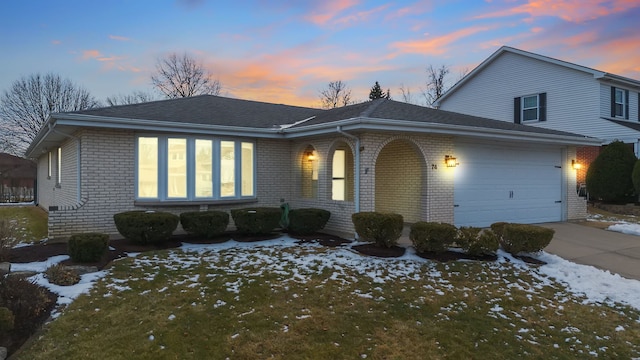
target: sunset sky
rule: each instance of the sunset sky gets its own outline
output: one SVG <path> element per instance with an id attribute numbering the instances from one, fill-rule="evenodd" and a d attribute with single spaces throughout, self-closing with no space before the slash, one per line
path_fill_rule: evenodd
<path id="1" fill-rule="evenodd" d="M 319 107 L 319 93 L 330 81 L 339 80 L 346 82 L 356 100 L 366 100 L 371 86 L 377 80 L 397 100 L 401 100 L 400 86 L 410 89 L 415 103 L 426 103 L 420 93 L 427 79 L 425 67 L 446 65 L 451 68 L 450 81 L 454 82 L 465 69 L 471 70 L 501 46 L 506 45 L 640 80 L 640 0 L 556 0 L 387 1 L 330 0 L 326 1 L 221 1 L 189 0 L 171 1 L 113 0 L 93 1 L 7 0 L 0 3 L 0 91 L 6 91 L 12 82 L 27 74 L 52 72 L 61 75 L 84 87 L 102 102 L 108 96 L 139 91 L 154 92 L 149 80 L 157 59 L 172 52 L 191 53 L 222 82 L 222 95 L 270 102 Z"/>

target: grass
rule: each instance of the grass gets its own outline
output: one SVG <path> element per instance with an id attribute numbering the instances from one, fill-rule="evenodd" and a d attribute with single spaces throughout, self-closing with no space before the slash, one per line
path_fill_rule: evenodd
<path id="1" fill-rule="evenodd" d="M 586 304 L 557 283 L 518 261 L 436 263 L 417 258 L 386 260 L 365 257 L 340 248 L 334 249 L 282 242 L 249 245 L 230 242 L 211 249 L 158 251 L 116 261 L 107 276 L 90 291 L 73 302 L 58 319 L 45 326 L 43 333 L 18 355 L 18 359 L 80 358 L 85 359 L 187 359 L 214 358 L 253 359 L 257 358 L 298 359 L 356 358 L 397 359 L 484 358 L 490 359 L 535 358 L 631 358 L 640 356 L 640 311 L 614 304 Z"/>
<path id="2" fill-rule="evenodd" d="M 37 243 L 48 236 L 47 221 L 47 215 L 45 211 L 36 206 L 0 206 L 0 219 L 4 219 L 9 221 L 13 229 L 13 239 L 14 245 L 20 243 Z"/>

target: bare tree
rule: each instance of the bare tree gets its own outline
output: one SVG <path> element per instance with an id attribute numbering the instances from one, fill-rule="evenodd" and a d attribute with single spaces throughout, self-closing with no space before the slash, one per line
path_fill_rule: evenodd
<path id="1" fill-rule="evenodd" d="M 101 106 L 99 102 L 85 89 L 58 75 L 49 73 L 44 75 L 34 74 L 20 79 L 12 83 L 10 89 L 5 91 L 0 99 L 0 127 L 4 138 L 0 140 L 13 154 L 20 156 L 33 140 L 40 129 L 51 113 L 77 111 Z"/>
<path id="2" fill-rule="evenodd" d="M 106 98 L 106 103 L 110 106 L 124 105 L 140 103 L 154 101 L 155 99 L 153 95 L 142 91 L 134 91 L 133 93 L 125 95 L 121 94 L 116 95 Z"/>
<path id="3" fill-rule="evenodd" d="M 158 59 L 156 65 L 156 74 L 151 76 L 152 83 L 161 92 L 170 98 L 187 97 L 206 94 L 219 95 L 221 90 L 221 84 L 219 80 L 214 78 L 212 74 L 206 70 L 202 64 L 197 62 L 193 57 L 186 53 L 179 55 L 176 53 L 172 53 L 165 57 Z"/>
<path id="4" fill-rule="evenodd" d="M 446 83 L 445 84 L 447 74 L 449 74 L 450 70 L 446 65 L 442 65 L 436 69 L 431 65 L 427 69 L 427 75 L 428 79 L 426 84 L 426 88 L 423 92 L 428 105 L 432 106 L 431 105 L 442 96 L 447 89 L 448 89 Z"/>
<path id="5" fill-rule="evenodd" d="M 404 88 L 404 84 L 401 84 L 400 88 L 398 89 L 400 90 L 403 102 L 413 104 L 413 95 L 409 87 Z"/>
<path id="6" fill-rule="evenodd" d="M 346 106 L 355 102 L 352 99 L 351 90 L 347 88 L 346 83 L 340 80 L 336 81 L 333 81 L 329 83 L 326 89 L 320 91 L 320 99 L 322 104 L 322 108 L 330 109 L 342 106 Z"/>

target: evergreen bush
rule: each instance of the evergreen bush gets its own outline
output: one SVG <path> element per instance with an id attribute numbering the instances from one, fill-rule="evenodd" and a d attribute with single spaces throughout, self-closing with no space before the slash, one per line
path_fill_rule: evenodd
<path id="1" fill-rule="evenodd" d="M 461 227 L 458 232 L 458 236 L 456 242 L 466 253 L 473 256 L 490 255 L 495 254 L 499 247 L 498 237 L 492 230 L 486 229 L 484 230 L 477 227 Z"/>
<path id="2" fill-rule="evenodd" d="M 200 236 L 208 238 L 213 238 L 224 233 L 229 223 L 229 216 L 228 212 L 212 210 L 210 211 L 203 211 L 185 212 L 180 214 L 180 222 L 184 230 L 191 235 Z"/>
<path id="3" fill-rule="evenodd" d="M 71 236 L 68 242 L 68 250 L 70 256 L 74 262 L 87 263 L 95 262 L 99 261 L 106 252 L 108 248 L 109 241 L 109 237 L 107 234 L 97 233 L 84 233 L 80 234 L 75 234 Z"/>
<path id="4" fill-rule="evenodd" d="M 281 215 L 281 209 L 273 207 L 260 207 L 258 208 L 247 208 L 231 210 L 231 215 L 238 231 L 243 234 L 252 235 L 265 235 L 270 233 L 279 226 Z"/>
<path id="5" fill-rule="evenodd" d="M 502 235 L 500 238 L 500 244 L 503 249 L 513 255 L 516 255 L 522 252 L 529 253 L 533 253 L 538 252 L 548 246 L 553 237 L 555 230 L 534 225 L 522 224 L 515 224 L 511 223 L 505 225 Z"/>
<path id="6" fill-rule="evenodd" d="M 375 243 L 376 246 L 389 248 L 396 245 L 402 233 L 403 225 L 403 215 L 392 213 L 368 212 L 352 213 L 352 219 L 355 229 L 361 240 Z"/>
<path id="7" fill-rule="evenodd" d="M 445 223 L 419 221 L 412 225 L 410 231 L 410 238 L 417 252 L 434 252 L 438 253 L 446 251 L 451 247 L 456 240 L 458 230 L 454 225 Z"/>
<path id="8" fill-rule="evenodd" d="M 121 213 L 114 214 L 114 222 L 119 233 L 126 239 L 137 244 L 148 244 L 159 243 L 167 241 L 177 227 L 179 220 L 178 216 L 167 212 L 145 211 L 130 211 Z"/>
<path id="9" fill-rule="evenodd" d="M 0 333 L 9 331 L 13 329 L 14 327 L 15 321 L 15 317 L 12 311 L 6 307 L 0 307 Z"/>
<path id="10" fill-rule="evenodd" d="M 288 230 L 294 234 L 306 235 L 315 233 L 324 227 L 332 214 L 328 211 L 323 209 L 311 208 L 307 208 L 305 209 L 294 209 L 289 212 L 289 223 Z"/>
<path id="11" fill-rule="evenodd" d="M 632 149 L 629 145 L 619 141 L 614 141 L 605 147 L 594 161 L 590 165 L 587 171 L 586 178 L 586 182 L 587 190 L 593 199 L 611 202 L 628 201 L 630 196 L 634 195 L 634 184 L 632 180 L 632 173 L 637 159 L 634 154 Z"/>

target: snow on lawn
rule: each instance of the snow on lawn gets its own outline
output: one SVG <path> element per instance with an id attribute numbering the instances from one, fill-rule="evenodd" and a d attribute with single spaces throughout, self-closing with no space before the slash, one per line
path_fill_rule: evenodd
<path id="1" fill-rule="evenodd" d="M 264 274 L 283 274 L 283 283 L 289 282 L 304 283 L 314 274 L 322 273 L 326 269 L 331 271 L 331 279 L 346 284 L 360 281 L 364 275 L 372 284 L 396 281 L 402 279 L 415 279 L 428 278 L 436 280 L 428 287 L 435 295 L 442 295 L 454 289 L 454 285 L 444 278 L 433 262 L 418 257 L 413 248 L 408 248 L 403 257 L 387 259 L 364 256 L 346 247 L 329 249 L 316 244 L 295 244 L 296 240 L 285 235 L 277 239 L 255 243 L 246 243 L 231 241 L 219 244 L 183 244 L 179 251 L 169 251 L 165 258 L 158 255 L 137 257 L 131 267 L 149 266 L 156 269 L 161 266 L 170 271 L 186 269 L 204 263 L 211 269 L 244 276 L 235 281 L 226 284 L 228 292 L 238 293 L 245 282 L 250 282 Z M 545 252 L 537 256 L 548 264 L 538 267 L 532 267 L 502 251 L 498 251 L 498 262 L 487 263 L 488 269 L 499 271 L 514 271 L 514 266 L 520 271 L 528 272 L 540 281 L 540 286 L 550 284 L 553 280 L 563 283 L 571 293 L 585 296 L 585 302 L 596 303 L 622 303 L 640 310 L 640 281 L 625 279 L 618 275 L 589 266 L 576 264 Z M 29 278 L 59 295 L 58 304 L 68 304 L 79 295 L 88 292 L 98 279 L 107 276 L 110 283 L 107 287 L 113 292 L 128 290 L 127 281 L 136 279 L 116 279 L 109 276 L 109 270 L 82 275 L 80 283 L 72 286 L 51 285 L 41 273 Z M 55 256 L 44 262 L 25 264 L 12 264 L 13 271 L 26 270 L 42 272 L 49 266 L 64 260 L 67 256 Z M 207 280 L 193 274 L 174 280 L 181 284 L 188 283 L 188 287 L 197 286 Z M 384 295 L 374 288 L 369 293 L 359 292 L 357 296 L 371 298 L 377 301 L 384 301 Z M 153 272 L 145 274 L 146 279 L 151 280 L 157 275 Z M 523 287 L 518 283 L 510 283 L 506 287 Z M 495 313 L 499 316 L 499 307 L 496 303 Z M 217 305 L 224 306 L 224 302 L 218 301 Z M 283 251 L 285 247 L 295 251 Z"/>

